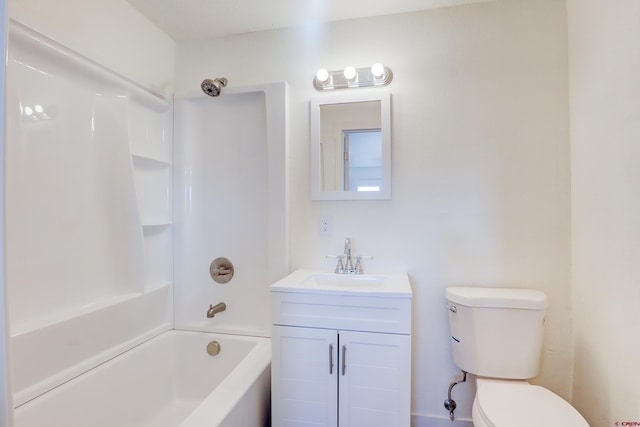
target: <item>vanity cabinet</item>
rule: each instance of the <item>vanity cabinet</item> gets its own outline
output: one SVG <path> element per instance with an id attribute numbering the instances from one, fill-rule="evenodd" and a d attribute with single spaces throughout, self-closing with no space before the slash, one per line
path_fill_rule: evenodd
<path id="1" fill-rule="evenodd" d="M 306 425 L 331 426 L 409 426 L 410 380 L 410 336 L 351 331 L 292 327 L 288 326 L 274 326 L 272 340 L 273 355 L 272 364 L 272 374 L 273 426 L 302 426 Z"/>
<path id="2" fill-rule="evenodd" d="M 378 296 L 374 293 L 363 295 L 353 292 L 342 293 L 293 291 L 285 287 L 278 289 L 275 284 L 271 288 L 273 321 L 272 336 L 272 427 L 316 426 L 341 427 L 408 427 L 410 423 L 411 336 L 411 293 L 405 294 Z"/>

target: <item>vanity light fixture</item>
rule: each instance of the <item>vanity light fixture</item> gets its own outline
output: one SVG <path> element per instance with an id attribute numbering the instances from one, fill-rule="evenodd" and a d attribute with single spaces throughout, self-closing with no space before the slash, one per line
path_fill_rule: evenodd
<path id="1" fill-rule="evenodd" d="M 386 86 L 393 80 L 393 74 L 391 70 L 382 64 L 377 63 L 372 66 L 365 68 L 356 68 L 349 66 L 342 70 L 333 70 L 319 69 L 313 81 L 314 88 L 319 91 L 340 89 L 366 87 Z"/>

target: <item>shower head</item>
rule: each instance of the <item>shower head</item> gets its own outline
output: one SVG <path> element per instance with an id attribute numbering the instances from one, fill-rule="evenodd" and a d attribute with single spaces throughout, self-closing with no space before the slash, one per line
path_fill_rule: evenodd
<path id="1" fill-rule="evenodd" d="M 223 77 L 224 78 L 217 78 L 213 80 L 209 79 L 205 79 L 201 84 L 201 87 L 204 93 L 210 96 L 215 97 L 219 96 L 223 87 L 226 87 L 227 83 L 227 79 Z"/>

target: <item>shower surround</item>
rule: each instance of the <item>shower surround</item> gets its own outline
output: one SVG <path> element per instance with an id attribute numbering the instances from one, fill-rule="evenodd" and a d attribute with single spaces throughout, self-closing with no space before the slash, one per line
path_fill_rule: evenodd
<path id="1" fill-rule="evenodd" d="M 7 70 L 6 207 L 6 261 L 13 398 L 14 407 L 26 407 L 46 397 L 51 390 L 171 328 L 263 336 L 269 336 L 270 313 L 263 303 L 269 283 L 288 273 L 286 226 L 286 85 L 277 84 L 248 88 L 228 87 L 220 98 L 184 99 L 176 100 L 176 162 L 173 158 L 173 103 L 18 22 L 10 21 L 9 58 Z M 221 286 L 208 278 L 209 262 L 218 255 L 233 259 L 237 274 L 230 283 Z M 208 304 L 226 301 L 228 309 L 211 320 L 206 317 Z M 109 399 L 95 385 L 93 400 Z"/>
<path id="2" fill-rule="evenodd" d="M 268 285 L 288 274 L 286 199 L 286 86 L 282 83 L 252 87 L 234 88 L 230 82 L 217 99 L 198 93 L 175 99 L 174 186 L 175 202 L 174 221 L 175 328 L 247 335 L 270 336 L 270 310 Z M 228 258 L 235 267 L 234 277 L 227 283 L 217 283 L 210 277 L 209 264 L 218 257 Z M 213 318 L 206 317 L 208 307 L 224 301 L 228 308 Z"/>
<path id="3" fill-rule="evenodd" d="M 6 208 L 6 267 L 14 405 L 19 405 L 172 326 L 171 205 L 168 191 L 171 171 L 171 103 L 142 89 L 17 22 L 11 22 L 9 34 L 10 51 L 7 71 Z"/>

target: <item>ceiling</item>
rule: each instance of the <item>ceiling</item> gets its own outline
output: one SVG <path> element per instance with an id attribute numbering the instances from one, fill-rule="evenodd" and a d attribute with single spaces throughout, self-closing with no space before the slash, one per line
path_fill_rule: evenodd
<path id="1" fill-rule="evenodd" d="M 492 0 L 126 0 L 161 29 L 177 41 L 201 40 L 257 31 L 306 25 L 310 25 L 342 20 L 410 12 Z"/>

